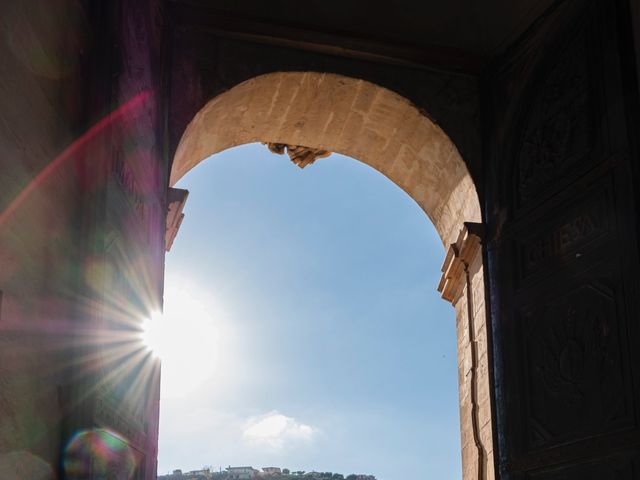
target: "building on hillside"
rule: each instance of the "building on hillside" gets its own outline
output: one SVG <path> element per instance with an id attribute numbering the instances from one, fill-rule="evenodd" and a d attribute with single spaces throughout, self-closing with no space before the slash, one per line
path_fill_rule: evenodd
<path id="1" fill-rule="evenodd" d="M 257 476 L 260 472 L 252 467 L 251 466 L 233 467 L 229 466 L 226 470 L 228 476 L 227 478 L 231 480 L 238 480 L 251 479 Z"/>
<path id="2" fill-rule="evenodd" d="M 171 474 L 157 476 L 157 480 L 210 480 L 214 477 L 209 469 L 204 469 L 185 472 L 179 469 L 175 469 Z"/>
<path id="3" fill-rule="evenodd" d="M 265 475 L 279 475 L 283 472 L 282 471 L 280 467 L 263 467 L 262 470 L 262 474 Z"/>
<path id="4" fill-rule="evenodd" d="M 174 469 L 172 473 L 164 475 L 161 475 L 157 476 L 158 480 L 185 480 L 187 477 L 183 475 L 183 473 L 181 469 Z"/>

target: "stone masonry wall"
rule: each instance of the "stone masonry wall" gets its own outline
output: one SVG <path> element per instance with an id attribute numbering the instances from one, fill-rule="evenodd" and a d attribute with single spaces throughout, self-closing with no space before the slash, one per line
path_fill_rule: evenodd
<path id="1" fill-rule="evenodd" d="M 443 275 L 439 288 L 445 299 L 451 301 L 456 311 L 456 326 L 458 350 L 458 365 L 462 464 L 464 480 L 494 480 L 495 476 L 494 466 L 491 398 L 490 391 L 488 333 L 486 315 L 484 273 L 479 232 L 469 231 L 469 226 L 464 226 L 456 243 L 451 245 L 443 267 Z"/>
<path id="2" fill-rule="evenodd" d="M 82 52 L 90 49 L 90 39 L 86 36 L 86 14 L 77 2 L 64 0 L 45 1 L 0 2 L 0 173 L 0 478 L 54 478 L 58 467 L 61 418 L 58 387 L 64 380 L 69 327 L 73 322 L 73 287 L 76 281 L 76 239 L 78 172 L 75 156 L 64 153 L 81 130 L 83 102 L 82 69 Z"/>

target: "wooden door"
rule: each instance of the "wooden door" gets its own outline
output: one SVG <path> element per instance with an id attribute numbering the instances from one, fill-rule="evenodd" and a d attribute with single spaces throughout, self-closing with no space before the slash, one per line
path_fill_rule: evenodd
<path id="1" fill-rule="evenodd" d="M 489 84 L 493 92 L 490 113 L 494 128 L 487 159 L 487 221 L 490 233 L 487 251 L 492 297 L 495 402 L 497 417 L 498 469 L 502 479 L 640 479 L 640 432 L 638 428 L 639 316 L 637 213 L 634 191 L 636 154 L 635 143 L 640 134 L 635 119 L 637 100 L 627 13 L 625 1 L 559 1 L 502 60 Z"/>

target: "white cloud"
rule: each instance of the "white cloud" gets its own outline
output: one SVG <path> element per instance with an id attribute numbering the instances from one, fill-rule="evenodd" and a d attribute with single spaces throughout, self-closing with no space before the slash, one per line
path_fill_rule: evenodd
<path id="1" fill-rule="evenodd" d="M 252 418 L 247 421 L 243 432 L 243 438 L 251 444 L 266 446 L 279 450 L 288 445 L 295 443 L 311 441 L 317 431 L 314 427 L 299 422 L 276 411 L 273 411 L 264 415 Z"/>

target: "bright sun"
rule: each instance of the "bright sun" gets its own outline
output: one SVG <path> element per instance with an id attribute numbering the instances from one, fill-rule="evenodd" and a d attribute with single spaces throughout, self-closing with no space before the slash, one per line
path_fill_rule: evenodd
<path id="1" fill-rule="evenodd" d="M 163 330 L 166 330 L 164 315 L 160 311 L 155 311 L 147 318 L 143 322 L 141 335 L 143 343 L 148 350 L 152 352 L 153 355 L 162 358 L 162 351 L 165 347 L 163 344 L 165 340 L 163 338 Z"/>
<path id="2" fill-rule="evenodd" d="M 142 340 L 147 348 L 162 360 L 162 386 L 173 391 L 186 392 L 198 386 L 210 378 L 215 372 L 219 348 L 219 316 L 213 310 L 212 302 L 205 299 L 205 295 L 198 291 L 184 286 L 167 285 L 165 289 L 164 304 L 164 313 L 156 312 L 143 322 Z"/>

